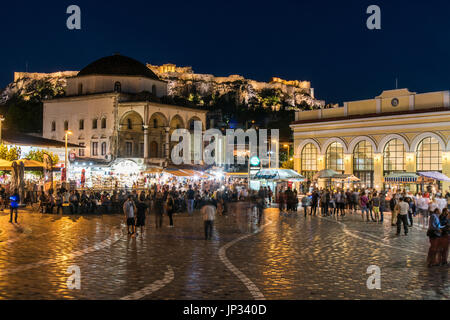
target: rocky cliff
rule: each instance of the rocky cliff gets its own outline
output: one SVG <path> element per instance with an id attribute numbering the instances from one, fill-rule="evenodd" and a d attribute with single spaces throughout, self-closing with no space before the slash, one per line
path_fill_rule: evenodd
<path id="1" fill-rule="evenodd" d="M 248 79 L 238 75 L 233 75 L 226 77 L 218 77 L 208 74 L 197 74 L 189 67 L 180 67 L 170 64 L 160 66 L 146 65 L 163 80 L 168 82 L 168 97 L 187 99 L 195 105 L 207 107 L 216 105 L 217 101 L 222 100 L 222 103 L 230 103 L 236 105 L 260 106 L 278 110 L 282 108 L 299 109 L 306 109 L 317 108 L 324 105 L 323 101 L 315 99 L 313 89 L 308 81 L 287 81 L 277 78 L 272 78 L 270 82 L 260 82 Z M 14 81 L 7 86 L 0 95 L 0 104 L 5 104 L 12 96 L 16 94 L 27 100 L 52 97 L 63 95 L 66 85 L 66 79 L 77 75 L 77 70 L 52 73 L 31 73 L 15 72 Z"/>

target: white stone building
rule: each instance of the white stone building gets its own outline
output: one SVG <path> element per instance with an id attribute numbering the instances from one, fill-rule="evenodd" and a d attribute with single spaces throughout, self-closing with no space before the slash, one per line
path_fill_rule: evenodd
<path id="1" fill-rule="evenodd" d="M 75 76 L 67 79 L 67 88 L 65 97 L 45 101 L 43 112 L 43 137 L 56 140 L 64 141 L 66 130 L 70 130 L 69 142 L 86 147 L 82 149 L 71 149 L 72 157 L 81 158 L 92 158 L 111 161 L 120 158 L 135 159 L 144 164 L 151 164 L 162 165 L 167 164 L 172 144 L 170 140 L 170 133 L 177 128 L 185 128 L 190 129 L 194 120 L 201 121 L 205 129 L 207 111 L 152 102 L 167 94 L 167 83 L 161 80 L 149 69 L 143 64 L 131 58 L 116 54 L 112 56 L 102 58 L 88 65 Z"/>

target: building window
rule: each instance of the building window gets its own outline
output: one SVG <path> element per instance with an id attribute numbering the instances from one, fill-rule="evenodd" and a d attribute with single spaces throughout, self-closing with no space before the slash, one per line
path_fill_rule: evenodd
<path id="1" fill-rule="evenodd" d="M 126 142 L 126 155 L 129 157 L 131 157 L 133 152 L 133 143 L 131 142 Z"/>
<path id="2" fill-rule="evenodd" d="M 121 83 L 119 82 L 115 82 L 114 88 L 114 92 L 118 92 L 119 94 L 121 91 Z"/>
<path id="3" fill-rule="evenodd" d="M 373 165 L 373 149 L 371 144 L 367 141 L 360 141 L 356 146 L 354 150 L 353 157 L 353 170 L 356 171 L 372 171 L 374 170 Z"/>
<path id="4" fill-rule="evenodd" d="M 344 150 L 342 144 L 338 142 L 333 142 L 328 148 L 326 154 L 326 168 L 329 169 L 342 173 L 344 172 Z"/>
<path id="5" fill-rule="evenodd" d="M 92 142 L 92 156 L 98 156 L 98 142 Z"/>
<path id="6" fill-rule="evenodd" d="M 103 156 L 107 155 L 106 154 L 107 145 L 106 142 L 102 142 L 101 147 L 101 155 Z"/>
<path id="7" fill-rule="evenodd" d="M 85 150 L 84 148 L 80 148 L 79 151 L 79 155 L 80 157 L 84 157 L 85 155 Z M 84 147 L 85 145 L 85 143 L 79 143 L 80 146 Z"/>
<path id="8" fill-rule="evenodd" d="M 54 121 L 52 121 L 51 126 L 51 131 L 56 131 L 56 122 Z"/>
<path id="9" fill-rule="evenodd" d="M 78 85 L 78 95 L 82 95 L 83 93 L 83 84 L 81 83 L 79 84 Z"/>
<path id="10" fill-rule="evenodd" d="M 64 130 L 67 131 L 69 130 L 69 125 L 68 121 L 65 121 L 64 124 Z"/>
<path id="11" fill-rule="evenodd" d="M 80 120 L 79 121 L 79 130 L 84 130 L 84 120 L 82 119 Z"/>
<path id="12" fill-rule="evenodd" d="M 424 139 L 420 142 L 418 146 L 416 156 L 417 160 L 417 171 L 442 171 L 442 151 L 439 142 L 435 137 L 429 137 Z"/>
<path id="13" fill-rule="evenodd" d="M 384 169 L 385 175 L 394 172 L 401 171 L 405 171 L 405 147 L 402 141 L 398 139 L 393 139 L 385 146 L 384 151 Z"/>
<path id="14" fill-rule="evenodd" d="M 301 174 L 305 176 L 307 179 L 311 181 L 313 179 L 313 175 L 317 172 L 317 156 L 318 152 L 316 146 L 311 143 L 305 145 L 301 153 Z"/>
<path id="15" fill-rule="evenodd" d="M 127 120 L 127 126 L 128 130 L 132 130 L 133 124 L 132 126 L 132 121 L 129 117 Z"/>
<path id="16" fill-rule="evenodd" d="M 101 127 L 102 129 L 106 129 L 106 123 L 107 125 L 106 118 L 102 118 L 101 123 Z"/>
<path id="17" fill-rule="evenodd" d="M 152 93 L 155 97 L 157 94 L 157 92 L 156 85 L 152 85 Z"/>
<path id="18" fill-rule="evenodd" d="M 97 125 L 98 121 L 97 119 L 93 119 L 92 124 L 92 129 L 97 129 Z"/>
<path id="19" fill-rule="evenodd" d="M 153 126 L 154 128 L 158 128 L 158 120 L 157 119 L 153 119 Z"/>
<path id="20" fill-rule="evenodd" d="M 365 187 L 373 187 L 374 180 L 373 177 L 374 164 L 373 163 L 373 149 L 371 144 L 367 141 L 360 141 L 356 146 L 353 153 L 353 167 L 354 175 L 360 179 L 360 184 Z"/>

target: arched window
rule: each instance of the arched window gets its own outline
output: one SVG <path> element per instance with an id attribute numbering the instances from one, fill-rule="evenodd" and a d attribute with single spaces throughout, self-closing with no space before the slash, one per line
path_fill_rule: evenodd
<path id="1" fill-rule="evenodd" d="M 101 123 L 101 128 L 104 129 L 106 128 L 106 123 L 107 125 L 106 118 L 102 118 Z"/>
<path id="2" fill-rule="evenodd" d="M 417 171 L 442 171 L 442 152 L 441 147 L 439 142 L 436 138 L 432 137 L 427 137 L 420 142 L 417 148 L 416 159 L 417 157 Z"/>
<path id="3" fill-rule="evenodd" d="M 80 83 L 78 85 L 78 95 L 82 95 L 83 93 L 83 85 L 84 84 Z"/>
<path id="4" fill-rule="evenodd" d="M 51 131 L 56 131 L 56 122 L 54 121 L 52 121 L 51 126 Z"/>
<path id="5" fill-rule="evenodd" d="M 127 120 L 127 129 L 132 130 L 133 127 L 132 122 L 132 121 L 129 117 Z"/>
<path id="6" fill-rule="evenodd" d="M 158 121 L 155 117 L 155 119 L 153 119 L 153 126 L 154 128 L 158 128 Z"/>
<path id="7" fill-rule="evenodd" d="M 116 92 L 120 93 L 121 91 L 121 83 L 119 82 L 115 82 L 114 87 L 114 92 Z"/>
<path id="8" fill-rule="evenodd" d="M 312 180 L 313 176 L 317 171 L 317 157 L 318 151 L 315 145 L 311 143 L 310 143 L 306 145 L 305 145 L 301 153 L 301 174 L 303 175 L 310 180 Z"/>
<path id="9" fill-rule="evenodd" d="M 84 130 L 84 121 L 85 120 L 81 119 L 79 121 L 79 130 Z"/>
<path id="10" fill-rule="evenodd" d="M 383 170 L 385 171 L 385 175 L 389 174 L 389 173 L 401 171 L 405 171 L 405 148 L 404 144 L 401 140 L 397 139 L 393 139 L 387 143 L 384 149 L 384 155 L 383 153 L 384 161 L 384 166 Z"/>
<path id="11" fill-rule="evenodd" d="M 92 124 L 92 129 L 97 129 L 98 121 L 97 119 L 93 119 Z"/>
<path id="12" fill-rule="evenodd" d="M 373 181 L 374 183 L 373 174 L 374 169 L 373 158 L 373 150 L 372 146 L 369 142 L 364 140 L 358 143 L 355 148 L 353 154 L 353 169 L 354 175 L 360 179 L 360 184 L 366 187 L 373 187 Z"/>
<path id="13" fill-rule="evenodd" d="M 69 130 L 69 124 L 67 120 L 65 121 L 64 122 L 64 130 L 67 131 Z"/>
<path id="14" fill-rule="evenodd" d="M 156 85 L 152 85 L 152 93 L 155 97 L 157 94 L 157 92 Z"/>
<path id="15" fill-rule="evenodd" d="M 106 151 L 107 147 L 106 149 L 107 145 L 106 142 L 102 142 L 101 147 L 101 154 L 102 156 L 106 155 Z"/>
<path id="16" fill-rule="evenodd" d="M 334 142 L 332 143 L 331 143 L 327 150 L 326 155 L 326 168 L 328 169 L 335 170 L 335 171 L 343 173 L 344 171 L 344 150 L 342 144 L 338 142 Z"/>

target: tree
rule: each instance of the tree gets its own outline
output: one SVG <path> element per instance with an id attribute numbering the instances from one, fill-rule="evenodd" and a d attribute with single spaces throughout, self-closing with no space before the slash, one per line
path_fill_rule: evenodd
<path id="1" fill-rule="evenodd" d="M 284 169 L 294 169 L 294 161 L 292 160 L 286 160 L 288 161 L 284 161 L 281 166 Z"/>
<path id="2" fill-rule="evenodd" d="M 59 162 L 59 156 L 49 151 L 43 150 L 37 150 L 35 151 L 31 150 L 25 157 L 26 159 L 33 160 L 41 162 L 44 162 L 44 156 L 45 154 L 49 155 L 51 159 L 53 164 L 55 164 Z"/>
<path id="3" fill-rule="evenodd" d="M 1 144 L 0 147 L 0 159 L 3 159 L 8 161 L 12 161 L 19 160 L 21 155 L 21 148 L 16 146 L 13 146 L 9 147 L 3 144 Z"/>

